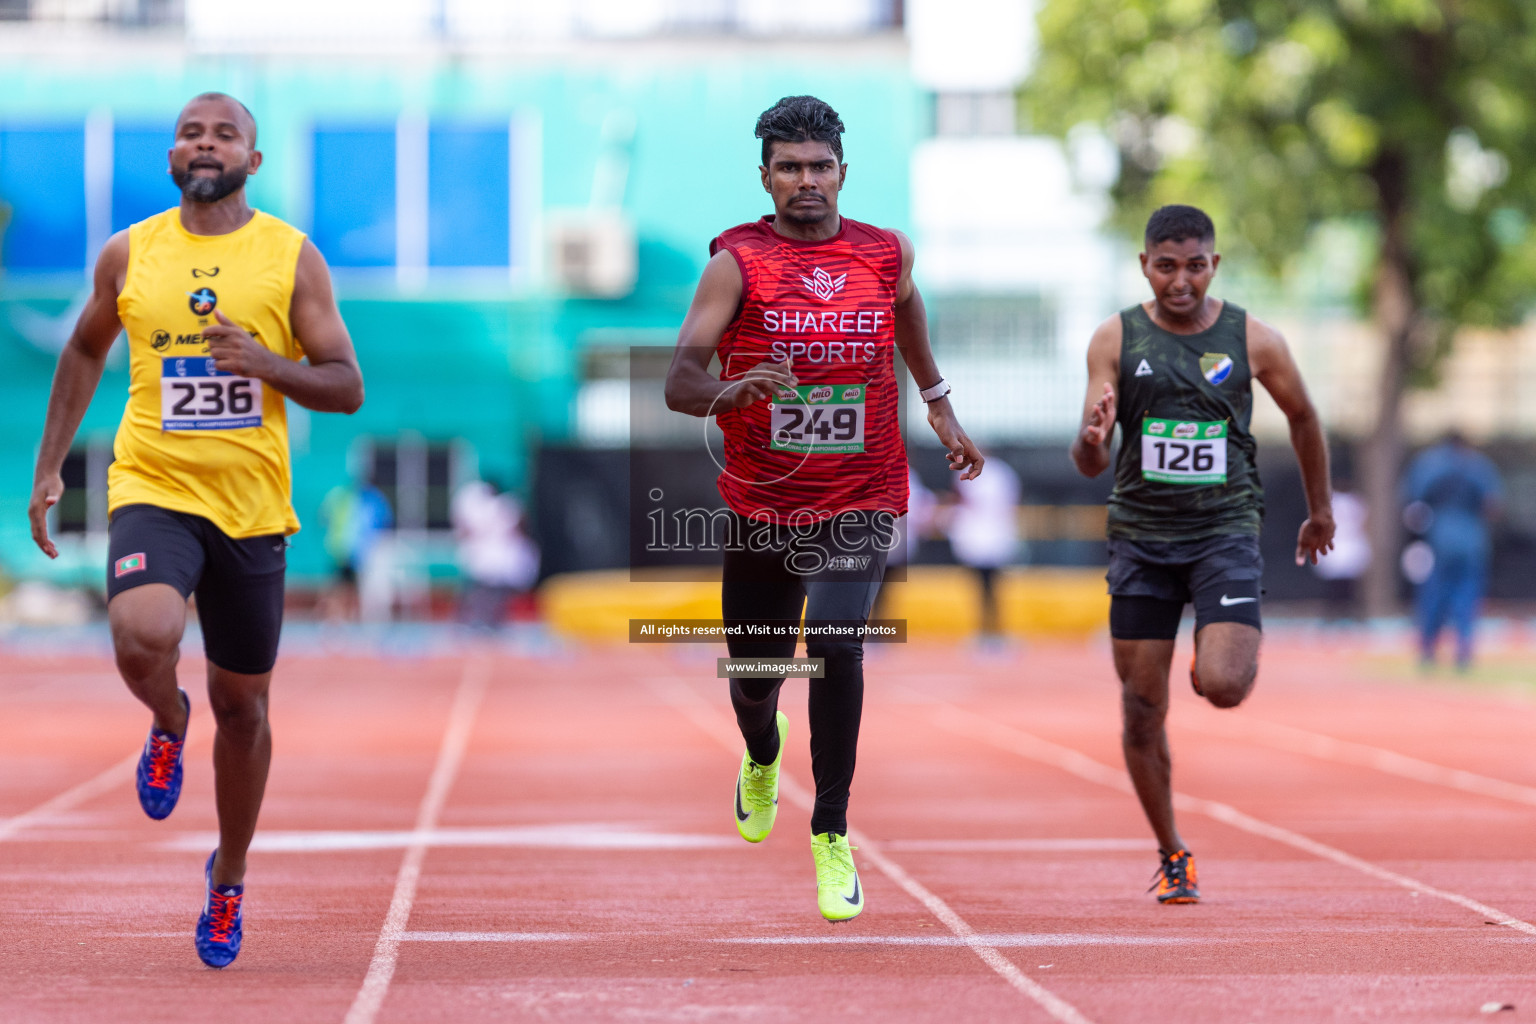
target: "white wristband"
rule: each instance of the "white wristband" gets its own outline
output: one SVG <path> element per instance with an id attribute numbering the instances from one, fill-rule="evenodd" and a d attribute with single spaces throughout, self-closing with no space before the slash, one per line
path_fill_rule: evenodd
<path id="1" fill-rule="evenodd" d="M 941 377 L 939 381 L 931 387 L 919 390 L 919 396 L 924 403 L 930 403 L 950 393 L 952 388 L 948 381 Z"/>

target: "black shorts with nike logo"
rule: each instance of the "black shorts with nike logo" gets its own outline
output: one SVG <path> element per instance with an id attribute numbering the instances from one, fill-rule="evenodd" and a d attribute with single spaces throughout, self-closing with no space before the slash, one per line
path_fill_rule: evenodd
<path id="1" fill-rule="evenodd" d="M 1108 540 L 1109 566 L 1106 576 L 1111 596 L 1110 633 L 1116 639 L 1174 639 L 1185 603 L 1195 604 L 1195 630 L 1213 622 L 1238 622 L 1261 629 L 1260 606 L 1263 564 L 1258 537 L 1251 535 L 1224 535 L 1192 541 L 1167 542 L 1137 541 L 1112 537 Z"/>
<path id="2" fill-rule="evenodd" d="M 287 541 L 282 534 L 233 539 L 206 518 L 142 503 L 116 508 L 109 521 L 108 602 L 122 592 L 149 582 L 171 585 L 184 598 L 195 595 L 206 656 L 214 665 L 232 672 L 257 675 L 270 671 L 276 660 L 283 615 Z"/>

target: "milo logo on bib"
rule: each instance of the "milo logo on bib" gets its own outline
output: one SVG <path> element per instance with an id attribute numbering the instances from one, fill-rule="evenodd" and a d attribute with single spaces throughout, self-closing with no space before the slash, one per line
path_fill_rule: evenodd
<path id="1" fill-rule="evenodd" d="M 1146 418 L 1143 422 L 1141 444 L 1143 480 L 1182 485 L 1202 485 L 1223 484 L 1227 482 L 1227 423 L 1223 421 L 1209 422 L 1181 421 Z"/>

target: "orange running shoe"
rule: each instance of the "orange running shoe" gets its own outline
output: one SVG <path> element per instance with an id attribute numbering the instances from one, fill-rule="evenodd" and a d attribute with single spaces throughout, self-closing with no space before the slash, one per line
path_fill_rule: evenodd
<path id="1" fill-rule="evenodd" d="M 1196 671 L 1197 657 L 1197 652 L 1192 654 L 1190 665 L 1190 680 L 1193 690 L 1197 696 L 1204 697 L 1203 690 Z"/>
<path id="2" fill-rule="evenodd" d="M 1157 900 L 1161 903 L 1194 903 L 1200 900 L 1196 867 L 1189 851 L 1181 849 L 1172 854 L 1161 853 L 1161 864 L 1148 891 L 1156 891 Z"/>

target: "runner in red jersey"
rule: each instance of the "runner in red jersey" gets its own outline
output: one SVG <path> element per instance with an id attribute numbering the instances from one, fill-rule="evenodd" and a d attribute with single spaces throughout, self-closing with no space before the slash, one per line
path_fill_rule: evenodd
<path id="1" fill-rule="evenodd" d="M 742 282 L 740 312 L 721 338 L 717 347 L 724 382 L 745 378 L 761 363 L 789 362 L 798 380 L 796 397 L 718 410 L 717 421 L 725 436 L 725 470 L 719 478 L 720 492 L 733 511 L 754 518 L 821 518 L 850 509 L 906 511 L 907 465 L 898 416 L 898 392 L 892 356 L 896 341 L 895 299 L 904 276 L 903 240 L 895 233 L 843 217 L 833 237 L 808 241 L 782 235 L 775 227 L 776 215 L 725 231 L 711 243 L 711 254 L 730 253 Z"/>
<path id="2" fill-rule="evenodd" d="M 899 398 L 893 360 L 898 347 L 927 404 L 929 422 L 947 450 L 950 467 L 970 480 L 982 472 L 983 458 L 955 419 L 929 345 L 924 307 L 911 276 L 913 246 L 903 235 L 840 217 L 836 202 L 848 170 L 842 162 L 842 121 L 831 107 L 812 96 L 783 98 L 759 118 L 755 135 L 763 141 L 762 185 L 774 199 L 775 215 L 727 230 L 711 243 L 711 256 L 682 329 L 665 389 L 669 408 L 701 417 L 716 416 L 726 440 L 719 489 L 731 512 L 723 549 L 722 614 L 728 633 L 731 699 L 746 746 L 735 789 L 733 810 L 740 835 L 752 843 L 766 838 L 776 818 L 779 768 L 788 719 L 778 710 L 778 694 L 797 640 L 784 629 L 805 619 L 807 657 L 820 660 L 821 678 L 810 669 L 809 719 L 816 798 L 811 823 L 820 912 L 829 920 L 846 920 L 863 911 L 864 899 L 847 840 L 847 808 L 862 707 L 863 633 L 907 499 L 907 464 L 898 418 Z M 722 368 L 718 379 L 709 369 L 716 355 Z"/>

